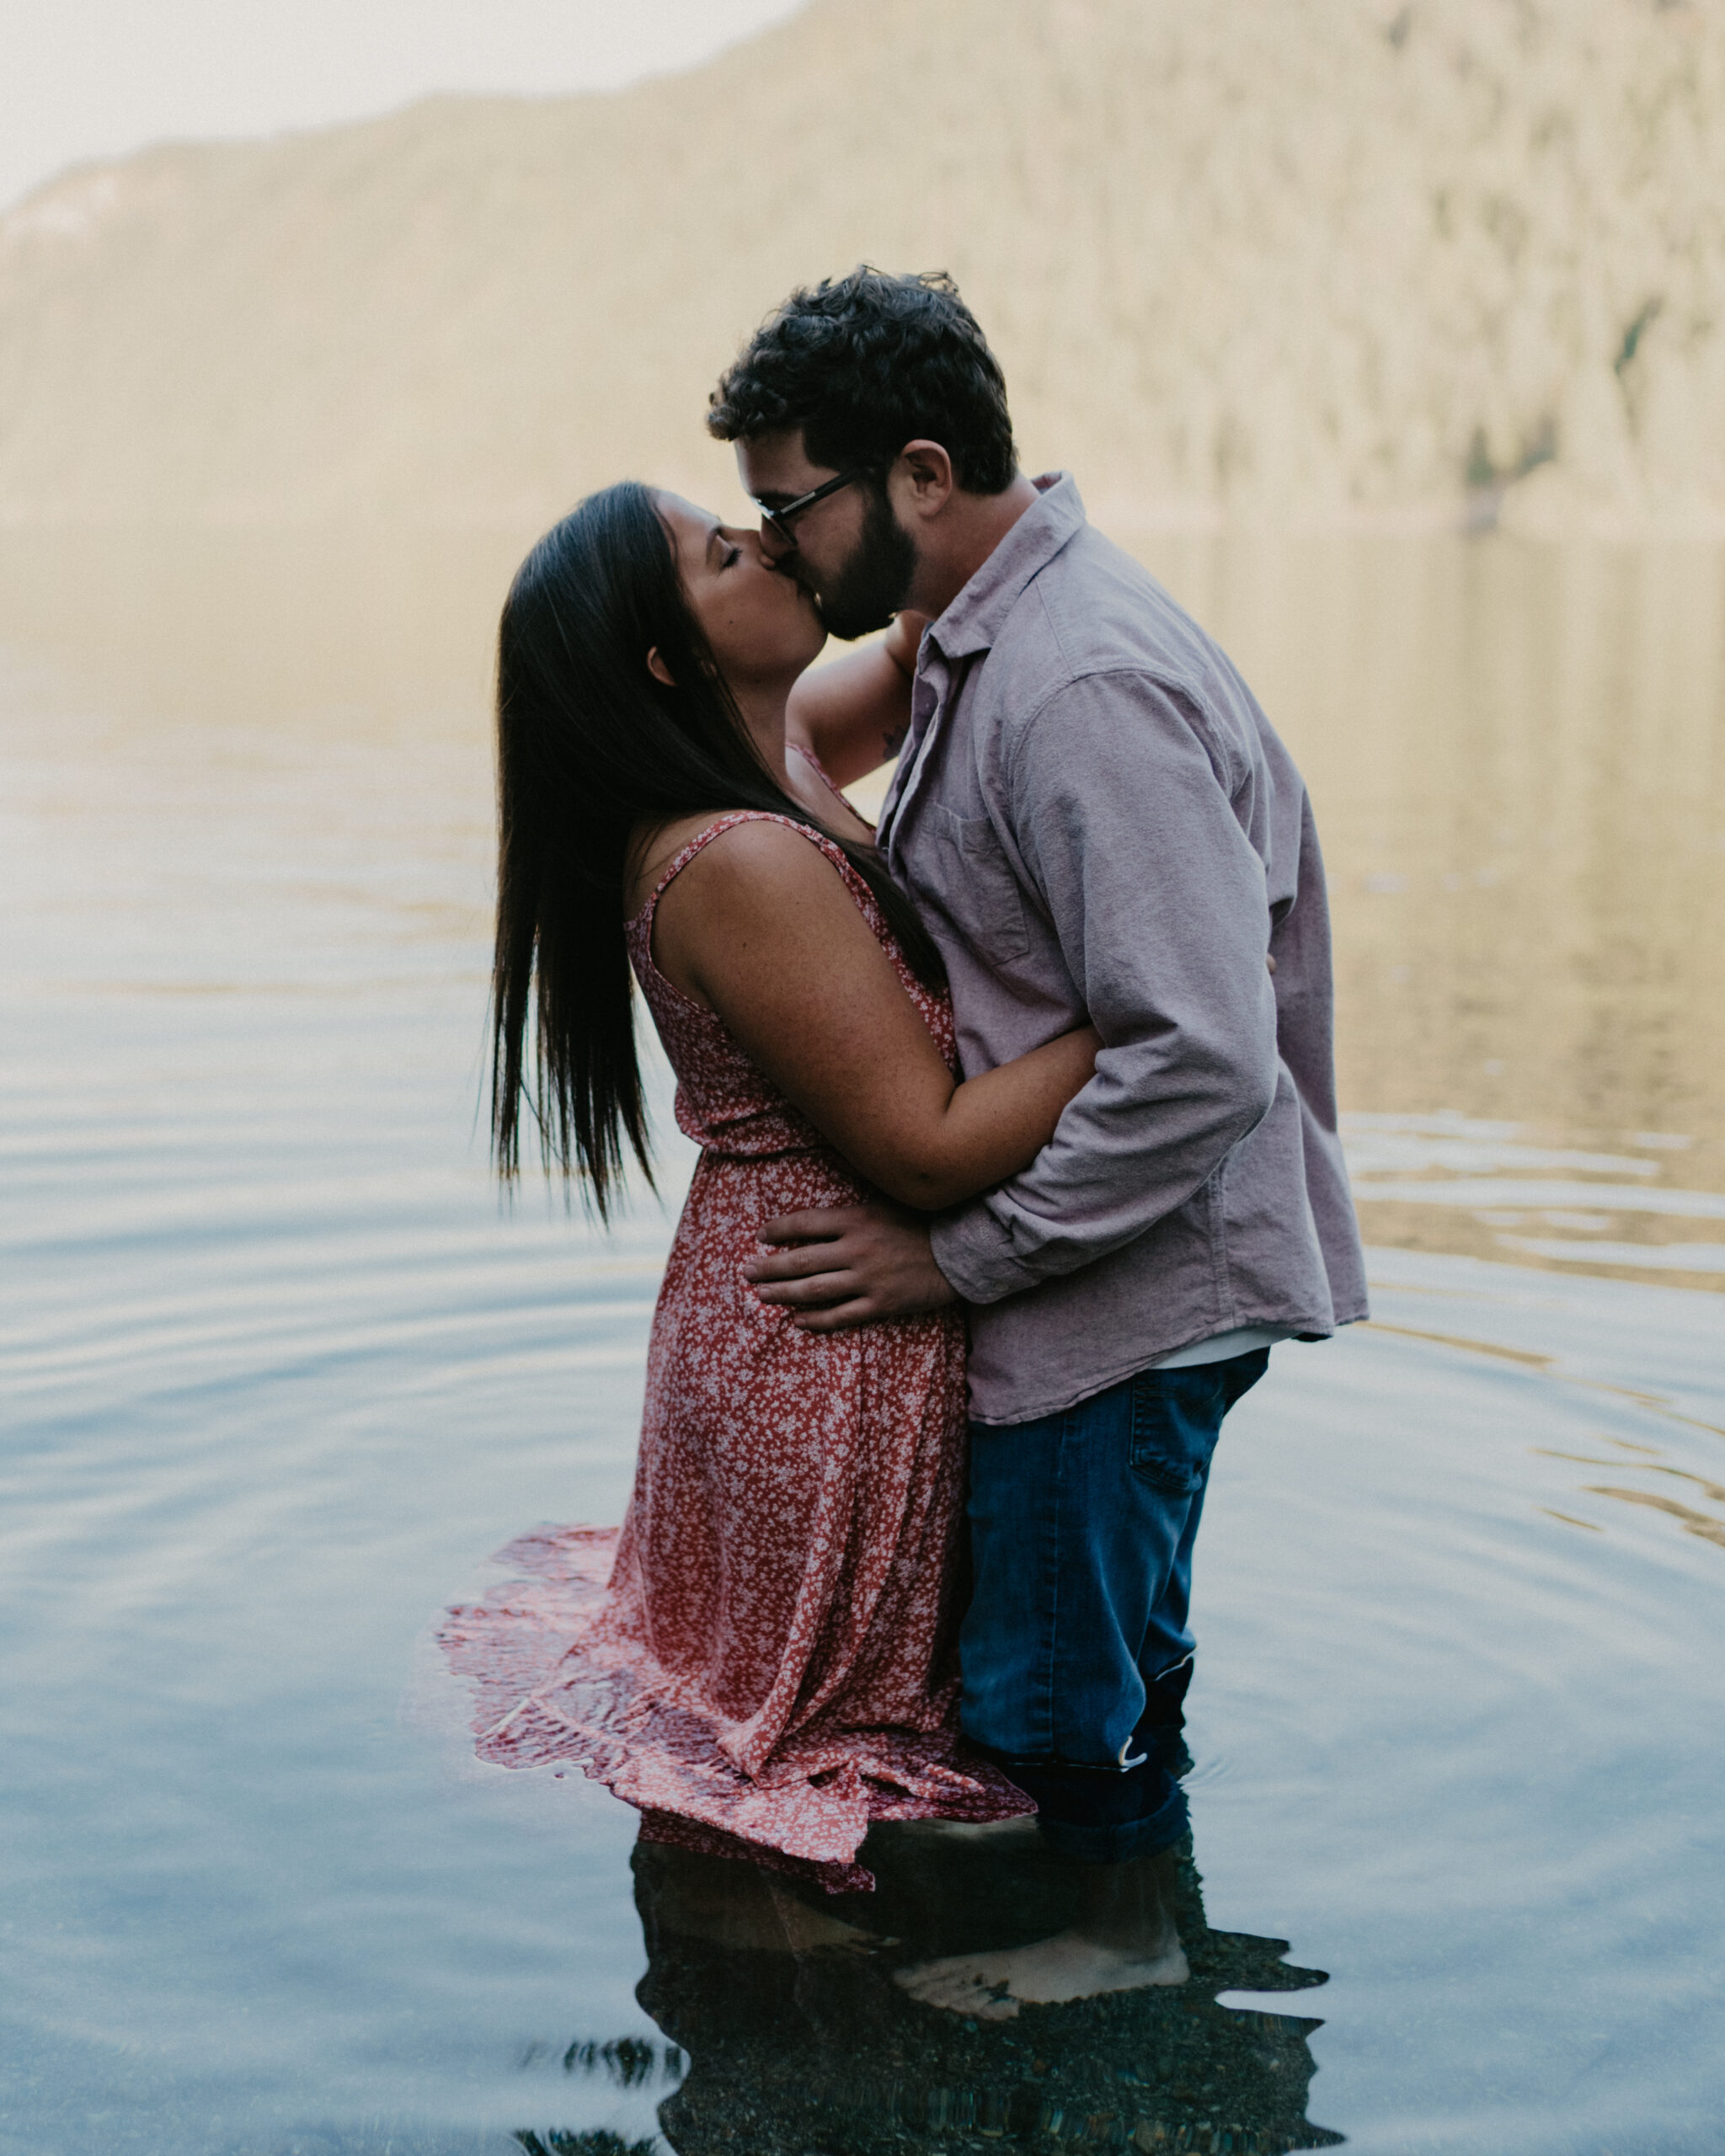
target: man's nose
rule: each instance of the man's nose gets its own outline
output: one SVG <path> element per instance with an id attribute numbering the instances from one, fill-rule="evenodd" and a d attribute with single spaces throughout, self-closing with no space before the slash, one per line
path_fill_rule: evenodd
<path id="1" fill-rule="evenodd" d="M 780 531 L 769 521 L 763 517 L 760 527 L 760 542 L 763 556 L 770 565 L 776 566 L 795 550 L 795 542 Z"/>

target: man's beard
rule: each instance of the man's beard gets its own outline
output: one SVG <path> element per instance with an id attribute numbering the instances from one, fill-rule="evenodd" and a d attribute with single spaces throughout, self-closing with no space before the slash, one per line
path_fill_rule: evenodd
<path id="1" fill-rule="evenodd" d="M 851 641 L 886 627 L 907 600 L 918 559 L 914 540 L 897 525 L 885 489 L 871 481 L 868 485 L 864 523 L 856 551 L 828 590 L 815 594 L 822 619 L 828 632 L 841 640 Z"/>

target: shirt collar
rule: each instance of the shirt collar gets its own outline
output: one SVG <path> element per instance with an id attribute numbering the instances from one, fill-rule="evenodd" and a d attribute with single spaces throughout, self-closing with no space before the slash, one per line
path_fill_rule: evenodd
<path id="1" fill-rule="evenodd" d="M 1087 521 L 1076 484 L 1071 474 L 1057 472 L 1041 475 L 1033 481 L 1039 499 L 1025 510 L 927 633 L 948 662 L 990 649 L 1010 612 L 1030 582 Z"/>

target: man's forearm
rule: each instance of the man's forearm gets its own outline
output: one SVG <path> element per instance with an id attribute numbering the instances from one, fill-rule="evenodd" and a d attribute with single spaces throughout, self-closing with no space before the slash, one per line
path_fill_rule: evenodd
<path id="1" fill-rule="evenodd" d="M 1104 1081 L 1105 1050 L 1096 1078 L 1069 1106 L 1052 1141 L 1029 1169 L 988 1195 L 939 1218 L 930 1230 L 932 1258 L 965 1301 L 985 1305 L 1099 1260 L 1142 1235 L 1198 1193 L 1236 1145 L 1258 1126 L 1274 1100 L 1278 1073 L 1273 1017 L 1258 1055 L 1230 1071 L 1226 1085 L 1175 1098 L 1172 1085 L 1158 1097 L 1157 1075 L 1130 1068 L 1150 1059 L 1124 1056 L 1129 1070 Z"/>

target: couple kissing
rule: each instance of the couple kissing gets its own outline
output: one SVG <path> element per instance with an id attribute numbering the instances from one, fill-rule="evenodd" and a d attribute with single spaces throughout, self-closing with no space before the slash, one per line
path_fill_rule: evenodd
<path id="1" fill-rule="evenodd" d="M 1182 1706 L 1193 1674 L 1192 1556 L 1220 1425 L 1284 1340 L 1320 1338 L 1366 1313 L 1361 1252 L 1335 1129 L 1329 921 L 1315 825 L 1300 775 L 1231 661 L 1135 562 L 1090 526 L 1073 477 L 1020 471 L 1001 367 L 950 279 L 863 269 L 788 298 L 721 379 L 706 423 L 734 452 L 759 523 L 734 527 L 672 494 L 628 483 L 592 494 L 537 543 L 515 576 L 500 622 L 497 706 L 500 811 L 492 1131 L 499 1169 L 518 1172 L 523 1122 L 604 1215 L 631 1157 L 651 1171 L 636 1013 L 644 1002 L 676 1076 L 676 1120 L 701 1150 L 657 1299 L 635 1485 L 621 1529 L 543 1529 L 510 1545 L 511 1592 L 450 1614 L 441 1636 L 454 1668 L 477 1681 L 479 1754 L 509 1765 L 574 1763 L 642 1812 L 642 1838 L 687 1852 L 686 1924 L 761 1925 L 806 1945 L 858 1937 L 797 1887 L 866 1888 L 865 1836 L 1032 1836 L 1081 1881 L 1074 1923 L 1049 1939 L 898 1971 L 915 1997 L 973 2016 L 1185 1977 L 1168 1888 L 1187 1822 Z M 841 790 L 897 756 L 874 828 Z M 814 672 L 823 644 L 886 635 Z"/>

